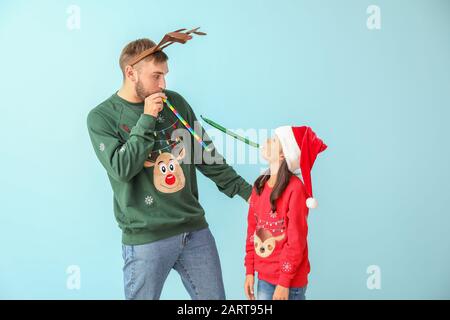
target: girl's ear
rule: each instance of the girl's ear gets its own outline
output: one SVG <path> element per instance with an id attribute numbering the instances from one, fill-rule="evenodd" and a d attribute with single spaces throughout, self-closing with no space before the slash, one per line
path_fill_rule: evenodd
<path id="1" fill-rule="evenodd" d="M 280 151 L 280 159 L 281 161 L 286 159 L 285 158 L 283 151 Z"/>

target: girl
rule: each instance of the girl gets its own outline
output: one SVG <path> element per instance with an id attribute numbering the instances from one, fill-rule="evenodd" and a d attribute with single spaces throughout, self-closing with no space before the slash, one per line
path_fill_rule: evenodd
<path id="1" fill-rule="evenodd" d="M 308 257 L 307 236 L 308 228 L 307 224 L 308 208 L 315 208 L 317 203 L 312 194 L 310 171 L 318 154 L 328 148 L 309 127 L 296 127 L 284 126 L 276 129 L 274 137 L 268 139 L 261 150 L 261 155 L 269 164 L 269 171 L 261 176 L 255 181 L 250 200 L 250 205 L 248 213 L 248 224 L 245 263 L 246 269 L 245 292 L 248 299 L 254 300 L 254 272 L 258 271 L 258 283 L 257 296 L 258 300 L 304 300 L 307 283 L 307 278 L 310 268 Z M 296 177 L 301 173 L 302 179 Z"/>

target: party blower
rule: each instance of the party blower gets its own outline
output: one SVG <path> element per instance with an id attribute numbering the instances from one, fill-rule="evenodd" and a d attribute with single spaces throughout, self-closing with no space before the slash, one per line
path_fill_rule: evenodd
<path id="1" fill-rule="evenodd" d="M 241 141 L 251 146 L 258 148 L 260 148 L 260 145 L 248 139 L 237 134 L 230 130 L 209 119 L 205 118 L 201 115 L 200 117 L 207 123 L 213 127 L 231 136 L 236 139 Z"/>
<path id="2" fill-rule="evenodd" d="M 198 142 L 200 144 L 204 147 L 207 152 L 211 151 L 211 148 L 205 144 L 205 143 L 199 135 L 192 128 L 189 124 L 179 113 L 167 99 L 163 99 L 163 101 L 169 108 L 180 121 Z"/>
<path id="3" fill-rule="evenodd" d="M 202 145 L 207 152 L 211 151 L 211 148 L 208 146 L 206 144 L 198 134 L 189 124 L 179 113 L 175 108 L 167 99 L 163 99 L 163 101 L 172 112 L 186 128 L 197 141 L 201 145 Z M 241 136 L 211 120 L 206 118 L 201 115 L 201 118 L 207 123 L 213 127 L 231 136 L 236 139 L 241 141 L 253 147 L 260 148 L 259 144 Z"/>

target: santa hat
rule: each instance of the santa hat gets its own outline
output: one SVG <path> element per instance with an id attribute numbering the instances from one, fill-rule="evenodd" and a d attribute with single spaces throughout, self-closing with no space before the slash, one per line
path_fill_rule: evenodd
<path id="1" fill-rule="evenodd" d="M 304 126 L 299 127 L 283 126 L 275 129 L 275 133 L 278 137 L 281 143 L 283 151 L 289 170 L 293 173 L 297 175 L 301 173 L 308 196 L 306 202 L 307 208 L 316 208 L 318 204 L 312 193 L 311 172 L 313 165 L 318 154 L 326 149 L 327 147 L 320 138 L 317 137 L 310 127 Z"/>

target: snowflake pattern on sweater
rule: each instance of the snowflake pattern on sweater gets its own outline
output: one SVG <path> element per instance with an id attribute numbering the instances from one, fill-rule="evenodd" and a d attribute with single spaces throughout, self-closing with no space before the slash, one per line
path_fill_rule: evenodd
<path id="1" fill-rule="evenodd" d="M 152 196 L 149 195 L 145 197 L 145 203 L 150 206 L 151 205 L 153 204 L 154 200 Z"/>

